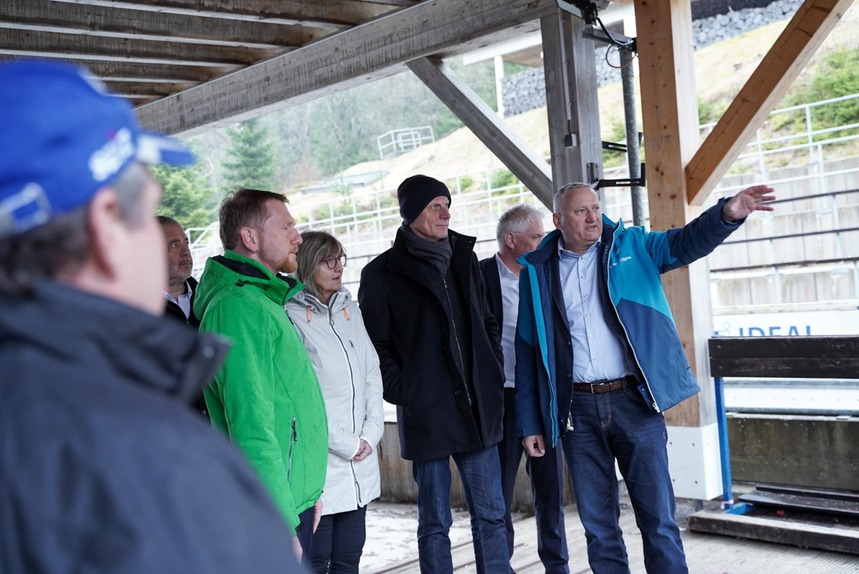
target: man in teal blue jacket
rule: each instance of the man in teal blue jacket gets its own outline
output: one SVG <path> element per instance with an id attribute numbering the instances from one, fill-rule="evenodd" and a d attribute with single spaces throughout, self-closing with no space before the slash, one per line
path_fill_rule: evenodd
<path id="1" fill-rule="evenodd" d="M 679 531 L 674 519 L 674 496 L 669 471 L 666 445 L 667 433 L 662 413 L 700 390 L 687 362 L 660 280 L 660 274 L 686 265 L 710 253 L 755 210 L 771 211 L 772 188 L 756 185 L 718 203 L 684 227 L 661 232 L 648 232 L 640 227 L 624 228 L 601 214 L 599 197 L 588 184 L 574 183 L 561 188 L 554 198 L 554 222 L 557 229 L 545 238 L 537 250 L 521 258 L 519 315 L 516 338 L 517 430 L 530 457 L 542 457 L 547 440 L 554 448 L 560 440 L 573 480 L 578 512 L 586 532 L 589 562 L 595 574 L 629 572 L 628 559 L 618 522 L 620 511 L 615 460 L 623 475 L 642 535 L 647 572 L 662 574 L 688 572 Z"/>

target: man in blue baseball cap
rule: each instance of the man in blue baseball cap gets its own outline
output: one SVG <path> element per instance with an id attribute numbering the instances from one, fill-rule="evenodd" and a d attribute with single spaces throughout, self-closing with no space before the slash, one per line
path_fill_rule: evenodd
<path id="1" fill-rule="evenodd" d="M 227 350 L 227 343 L 212 334 L 203 335 L 162 317 L 166 265 L 162 230 L 153 215 L 163 192 L 145 166 L 155 163 L 187 165 L 195 161 L 189 150 L 177 141 L 141 130 L 128 103 L 114 96 L 82 69 L 59 63 L 24 61 L 0 65 L 0 395 L 0 572 L 298 572 L 287 527 L 242 455 L 189 411 L 186 405 L 215 374 Z"/>

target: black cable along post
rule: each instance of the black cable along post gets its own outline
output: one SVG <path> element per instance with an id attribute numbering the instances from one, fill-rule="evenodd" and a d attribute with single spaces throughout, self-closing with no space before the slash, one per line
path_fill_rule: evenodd
<path id="1" fill-rule="evenodd" d="M 638 131 L 635 110 L 634 75 L 632 64 L 637 51 L 636 40 L 620 34 L 610 32 L 598 17 L 598 10 L 607 7 L 608 2 L 602 1 L 598 3 L 588 0 L 574 0 L 570 2 L 558 0 L 558 7 L 582 19 L 588 24 L 599 24 L 599 29 L 586 30 L 585 34 L 595 40 L 601 41 L 618 48 L 620 59 L 626 133 L 626 145 L 603 141 L 602 145 L 603 149 L 626 152 L 630 177 L 625 179 L 607 179 L 599 178 L 597 164 L 589 164 L 589 180 L 598 189 L 609 187 L 630 187 L 633 211 L 633 225 L 643 225 L 645 220 L 642 187 L 646 184 L 644 163 L 640 161 L 641 132 Z"/>

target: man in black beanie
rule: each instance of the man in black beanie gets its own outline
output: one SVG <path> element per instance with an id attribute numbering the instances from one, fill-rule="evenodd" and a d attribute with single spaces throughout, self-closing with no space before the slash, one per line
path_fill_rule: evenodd
<path id="1" fill-rule="evenodd" d="M 422 174 L 404 179 L 397 192 L 403 222 L 392 247 L 364 267 L 358 296 L 367 328 L 379 356 L 386 400 L 396 405 L 402 458 L 413 461 L 413 474 L 418 486 L 418 541 L 421 572 L 452 573 L 449 531 L 451 523 L 450 500 L 450 457 L 456 462 L 471 515 L 477 572 L 491 574 L 510 572 L 497 444 L 502 439 L 503 391 L 503 359 L 497 324 L 488 307 L 483 281 L 473 249 L 476 239 L 449 230 L 451 195 L 444 183 Z"/>

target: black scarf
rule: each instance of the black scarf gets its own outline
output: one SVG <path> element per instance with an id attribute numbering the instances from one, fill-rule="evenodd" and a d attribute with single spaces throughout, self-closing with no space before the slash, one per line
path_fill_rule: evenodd
<path id="1" fill-rule="evenodd" d="M 452 246 L 448 238 L 437 241 L 431 241 L 423 238 L 414 233 L 408 226 L 402 225 L 401 230 L 407 251 L 415 256 L 426 260 L 432 264 L 439 272 L 442 277 L 446 276 L 452 254 Z"/>

